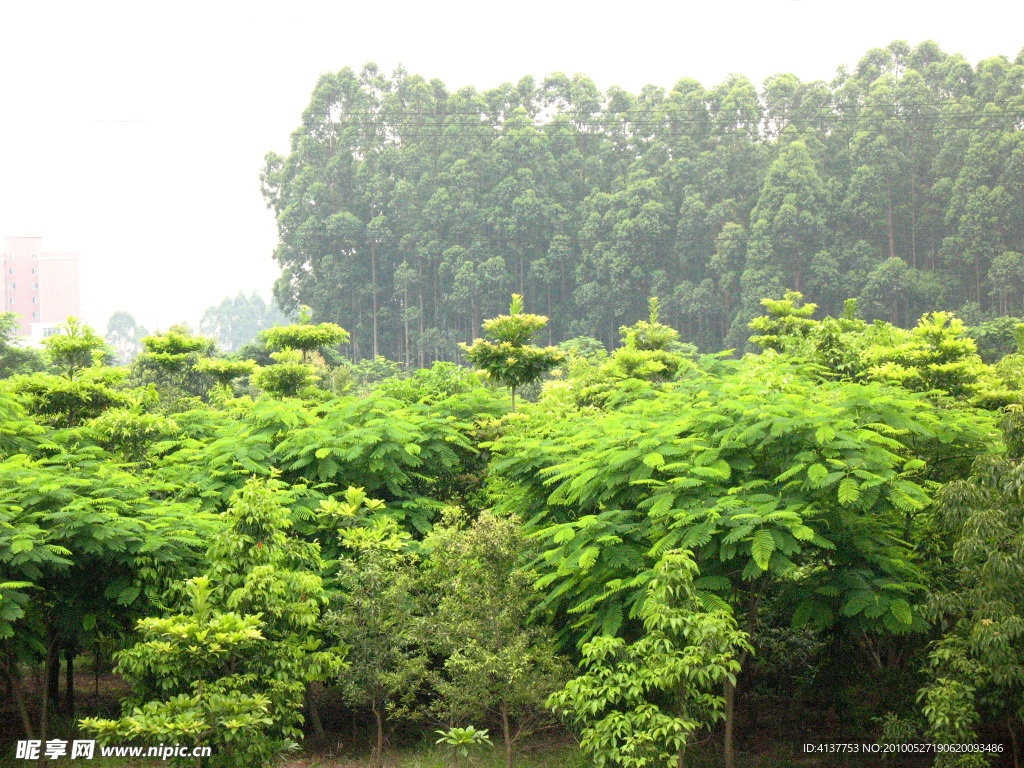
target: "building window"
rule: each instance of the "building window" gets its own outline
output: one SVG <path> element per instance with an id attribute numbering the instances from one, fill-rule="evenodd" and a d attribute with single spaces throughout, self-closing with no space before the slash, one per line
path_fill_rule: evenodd
<path id="1" fill-rule="evenodd" d="M 49 327 L 44 329 L 43 334 L 43 338 L 47 338 L 60 334 L 60 327 Z"/>
<path id="2" fill-rule="evenodd" d="M 12 283 L 14 282 L 10 283 L 10 289 L 12 290 L 16 289 L 16 283 Z"/>
<path id="3" fill-rule="evenodd" d="M 32 303 L 34 304 L 38 303 L 39 300 L 38 297 L 33 297 L 32 299 Z"/>
<path id="4" fill-rule="evenodd" d="M 30 255 L 32 259 L 38 259 L 38 254 L 34 253 Z"/>
<path id="5" fill-rule="evenodd" d="M 13 267 L 9 269 L 9 274 L 14 275 L 15 273 L 15 267 L 14 269 Z"/>
<path id="6" fill-rule="evenodd" d="M 34 282 L 32 285 L 33 289 L 37 289 L 39 288 L 39 284 L 38 282 Z"/>
<path id="7" fill-rule="evenodd" d="M 40 315 L 38 311 L 32 313 L 32 317 L 35 319 L 38 319 Z"/>
<path id="8" fill-rule="evenodd" d="M 9 301 L 11 305 L 16 303 L 16 301 L 15 297 L 12 296 Z"/>
<path id="9" fill-rule="evenodd" d="M 7 257 L 9 260 L 13 260 L 15 259 L 15 255 L 14 253 L 10 253 Z"/>
<path id="10" fill-rule="evenodd" d="M 38 268 L 34 267 L 31 270 L 31 274 L 38 274 Z"/>

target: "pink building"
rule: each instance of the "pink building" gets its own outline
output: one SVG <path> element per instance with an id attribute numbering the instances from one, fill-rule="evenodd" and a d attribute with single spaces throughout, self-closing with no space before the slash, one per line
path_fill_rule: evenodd
<path id="1" fill-rule="evenodd" d="M 79 257 L 77 253 L 43 253 L 41 237 L 4 237 L 0 259 L 3 269 L 2 312 L 15 312 L 21 316 L 18 333 L 36 343 L 50 334 L 70 316 L 80 316 Z"/>

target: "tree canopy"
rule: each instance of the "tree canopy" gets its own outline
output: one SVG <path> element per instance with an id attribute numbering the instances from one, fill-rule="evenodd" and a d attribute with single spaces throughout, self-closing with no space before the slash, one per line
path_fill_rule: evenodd
<path id="1" fill-rule="evenodd" d="M 264 196 L 277 218 L 280 242 L 274 255 L 283 270 L 274 294 L 285 311 L 307 303 L 318 317 L 349 329 L 353 358 L 382 356 L 419 364 L 457 358 L 457 343 L 472 343 L 483 318 L 498 314 L 510 292 L 526 295 L 549 317 L 547 344 L 586 334 L 612 347 L 619 326 L 637 317 L 651 295 L 662 296 L 662 319 L 706 352 L 743 347 L 762 298 L 781 299 L 786 289 L 801 292 L 825 313 L 839 315 L 844 300 L 857 297 L 863 317 L 909 326 L 926 311 L 955 311 L 969 324 L 1024 312 L 1024 149 L 1018 129 L 1023 108 L 1024 58 L 991 57 L 975 65 L 927 40 L 916 47 L 899 41 L 868 51 L 854 67 L 841 67 L 832 82 L 804 82 L 788 72 L 770 76 L 760 87 L 738 74 L 712 87 L 684 77 L 671 87 L 646 86 L 636 95 L 614 87 L 602 94 L 586 76 L 554 73 L 539 81 L 529 77 L 486 90 L 454 88 L 400 68 L 387 76 L 373 64 L 324 75 L 318 81 L 286 155 L 268 154 L 262 178 Z"/>

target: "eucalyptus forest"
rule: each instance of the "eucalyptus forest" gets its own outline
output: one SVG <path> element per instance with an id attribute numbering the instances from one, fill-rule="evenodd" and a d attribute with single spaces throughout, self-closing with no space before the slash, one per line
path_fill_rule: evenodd
<path id="1" fill-rule="evenodd" d="M 831 315 L 855 297 L 864 316 L 908 327 L 925 311 L 955 311 L 967 322 L 1021 313 L 1024 278 L 1024 154 L 1022 140 L 1024 58 L 991 57 L 975 66 L 928 41 L 914 48 L 899 42 L 872 50 L 852 69 L 841 68 L 833 82 L 802 82 L 790 73 L 769 77 L 760 91 L 741 75 L 709 89 L 683 78 L 669 90 L 649 85 L 636 96 L 614 87 L 603 95 L 586 76 L 551 75 L 539 83 L 529 77 L 482 93 L 466 87 L 451 94 L 441 82 L 398 71 L 388 78 L 372 66 L 325 75 L 318 82 L 286 157 L 270 153 L 262 179 L 265 197 L 277 216 L 281 241 L 275 255 L 283 270 L 275 295 L 286 311 L 302 304 L 351 331 L 355 358 L 381 356 L 422 366 L 435 359 L 455 360 L 455 344 L 473 341 L 482 320 L 503 310 L 511 292 L 527 295 L 551 321 L 546 331 L 549 344 L 585 334 L 612 346 L 619 327 L 642 315 L 649 296 L 661 296 L 664 319 L 704 352 L 743 347 L 761 299 L 796 289 Z"/>
<path id="2" fill-rule="evenodd" d="M 935 45 L 894 43 L 867 55 L 828 84 L 777 74 L 759 90 L 740 75 L 708 90 L 692 79 L 631 94 L 560 74 L 480 92 L 370 66 L 321 77 L 286 157 L 270 153 L 260 181 L 279 225 L 277 307 L 242 294 L 208 310 L 197 332 L 181 324 L 150 333 L 119 312 L 103 335 L 73 317 L 37 351 L 17 344 L 14 315 L 0 315 L 0 693 L 0 765 L 70 764 L 59 745 L 94 739 L 98 765 L 365 768 L 783 768 L 801 766 L 1021 766 L 1024 744 L 1024 54 L 972 63 Z M 100 757 L 100 748 L 181 745 L 172 759 Z M 14 755 L 14 742 L 42 747 Z"/>

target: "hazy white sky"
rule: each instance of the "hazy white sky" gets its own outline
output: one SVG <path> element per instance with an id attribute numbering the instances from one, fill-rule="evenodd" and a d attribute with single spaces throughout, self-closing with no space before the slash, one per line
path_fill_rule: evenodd
<path id="1" fill-rule="evenodd" d="M 539 79 L 553 71 L 586 73 L 603 89 L 615 84 L 634 92 L 647 82 L 667 87 L 686 75 L 713 86 L 735 71 L 759 83 L 770 74 L 789 71 L 806 80 L 831 79 L 838 64 L 853 65 L 868 50 L 901 38 L 913 44 L 932 38 L 947 52 L 961 52 L 972 62 L 1002 53 L 1013 58 L 1024 45 L 1024 2 L 978 0 L 968 3 L 933 0 L 743 0 L 603 3 L 532 0 L 505 2 L 324 2 L 312 0 L 273 3 L 181 0 L 174 2 L 5 0 L 0 13 L 0 235 L 42 235 L 45 251 L 72 250 L 82 253 L 84 316 L 102 330 L 113 310 L 125 309 L 153 330 L 183 319 L 195 324 L 205 308 L 240 290 L 268 295 L 277 271 L 271 256 L 276 240 L 273 218 L 259 192 L 258 176 L 266 151 L 284 152 L 319 74 L 374 61 L 387 73 L 401 62 L 411 72 L 442 79 L 451 91 L 468 84 L 484 89 L 531 74 Z"/>

